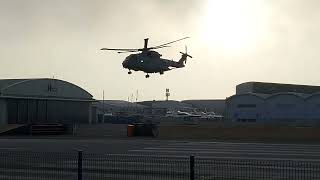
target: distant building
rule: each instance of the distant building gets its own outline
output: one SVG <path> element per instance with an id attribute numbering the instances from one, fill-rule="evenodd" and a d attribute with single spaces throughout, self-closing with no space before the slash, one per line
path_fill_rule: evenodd
<path id="1" fill-rule="evenodd" d="M 320 86 L 295 85 L 291 84 L 265 83 L 260 82 L 249 82 L 238 85 L 236 89 L 236 94 L 226 99 L 226 118 L 232 121 L 245 122 L 277 123 L 281 123 L 286 124 L 290 123 L 299 124 L 320 124 Z"/>
<path id="2" fill-rule="evenodd" d="M 162 113 L 168 111 L 181 111 L 192 112 L 196 111 L 209 112 L 215 112 L 216 114 L 223 115 L 223 114 L 225 110 L 225 100 L 190 100 L 178 101 L 171 100 L 167 101 L 147 101 L 139 102 L 139 104 L 142 104 L 148 107 L 154 111 L 161 111 Z"/>
<path id="3" fill-rule="evenodd" d="M 188 104 L 193 105 L 191 106 L 199 111 L 208 112 L 213 112 L 220 115 L 223 115 L 225 111 L 225 99 L 211 99 L 213 100 L 207 99 L 209 100 L 185 100 L 180 102 Z"/>
<path id="4" fill-rule="evenodd" d="M 0 80 L 0 124 L 18 124 L 41 123 L 94 123 L 96 116 L 96 110 L 90 105 L 95 101 L 90 93 L 76 85 L 68 82 L 56 79 L 50 79 L 45 78 L 41 79 L 4 79 Z"/>
<path id="5" fill-rule="evenodd" d="M 143 114 L 145 106 L 139 104 L 121 100 L 100 100 L 93 104 L 97 109 L 97 121 L 103 123 L 105 118 L 103 117 L 114 116 L 126 116 L 139 114 Z"/>
<path id="6" fill-rule="evenodd" d="M 101 113 L 110 113 L 127 112 L 140 112 L 146 107 L 140 104 L 131 102 L 120 100 L 99 100 L 97 104 L 97 106 L 100 114 Z"/>
<path id="7" fill-rule="evenodd" d="M 139 117 L 143 114 L 145 106 L 136 103 L 120 100 L 100 100 L 93 104 L 97 109 L 97 122 L 100 123 L 132 123 L 136 118 L 134 117 Z"/>
<path id="8" fill-rule="evenodd" d="M 169 100 L 167 101 L 147 101 L 139 102 L 139 104 L 141 104 L 150 107 L 148 108 L 161 109 L 167 109 L 167 111 L 173 111 L 184 110 L 188 110 L 193 109 L 192 105 L 190 104 L 184 103 L 179 101 Z"/>

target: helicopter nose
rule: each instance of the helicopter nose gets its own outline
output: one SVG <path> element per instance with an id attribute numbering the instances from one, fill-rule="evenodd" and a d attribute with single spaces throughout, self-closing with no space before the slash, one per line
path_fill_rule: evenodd
<path id="1" fill-rule="evenodd" d="M 124 60 L 122 64 L 124 68 L 128 68 L 128 61 L 126 60 Z"/>

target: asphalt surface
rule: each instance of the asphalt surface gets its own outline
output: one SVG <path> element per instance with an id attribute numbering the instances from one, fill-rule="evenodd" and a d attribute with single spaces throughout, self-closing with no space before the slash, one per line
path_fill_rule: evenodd
<path id="1" fill-rule="evenodd" d="M 190 155 L 195 156 L 195 175 L 196 179 L 316 179 L 320 179 L 320 145 L 312 144 L 283 144 L 261 143 L 210 142 L 192 141 L 174 141 L 138 138 L 128 139 L 30 139 L 0 139 L 0 179 L 75 179 L 77 176 L 78 150 L 83 150 L 83 179 L 189 179 L 190 171 L 189 161 Z"/>
<path id="2" fill-rule="evenodd" d="M 72 153 L 81 150 L 86 153 L 103 154 L 130 154 L 174 156 L 190 156 L 190 155 L 206 157 L 252 159 L 267 159 L 290 160 L 320 160 L 320 144 L 290 144 L 258 143 L 233 142 L 199 141 L 187 141 L 159 140 L 150 138 L 106 139 L 45 139 L 41 138 L 39 139 L 35 138 L 19 139 L 0 139 L 0 151 L 23 151 L 46 152 L 63 152 Z"/>
<path id="3" fill-rule="evenodd" d="M 109 139 L 95 139 L 91 138 L 87 139 L 71 138 L 56 138 L 58 139 L 37 138 L 35 135 L 35 138 L 31 138 L 15 139 L 12 138 L 8 139 L 0 139 L 0 150 L 25 151 L 53 152 L 75 152 L 81 150 L 88 153 L 111 154 L 117 153 L 124 154 L 129 153 L 129 150 L 138 149 L 142 149 L 150 146 L 165 145 L 172 141 L 165 141 L 149 139 Z"/>

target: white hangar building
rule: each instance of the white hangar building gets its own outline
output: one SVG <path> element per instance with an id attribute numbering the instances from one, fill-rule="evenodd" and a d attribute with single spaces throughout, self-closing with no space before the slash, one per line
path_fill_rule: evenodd
<path id="1" fill-rule="evenodd" d="M 95 100 L 92 97 L 92 95 L 83 89 L 71 83 L 56 79 L 45 79 L 4 79 L 0 80 L 0 124 L 19 124 L 42 123 L 90 123 L 95 120 L 96 115 L 91 105 Z"/>
<path id="2" fill-rule="evenodd" d="M 288 84 L 269 83 L 257 82 L 248 82 L 240 84 L 236 88 L 236 94 L 226 99 L 226 119 L 233 121 L 244 122 L 280 123 L 320 123 L 320 86 L 312 86 Z"/>

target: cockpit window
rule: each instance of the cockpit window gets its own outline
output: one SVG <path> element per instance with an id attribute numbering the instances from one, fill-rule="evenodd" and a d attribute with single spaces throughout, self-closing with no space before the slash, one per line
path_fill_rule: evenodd
<path id="1" fill-rule="evenodd" d="M 137 55 L 136 54 L 132 54 L 128 56 L 127 59 L 129 59 L 133 60 L 137 59 Z"/>
<path id="2" fill-rule="evenodd" d="M 147 55 L 151 57 L 160 57 L 161 55 L 157 52 L 153 51 L 149 51 L 148 53 L 147 51 Z"/>

